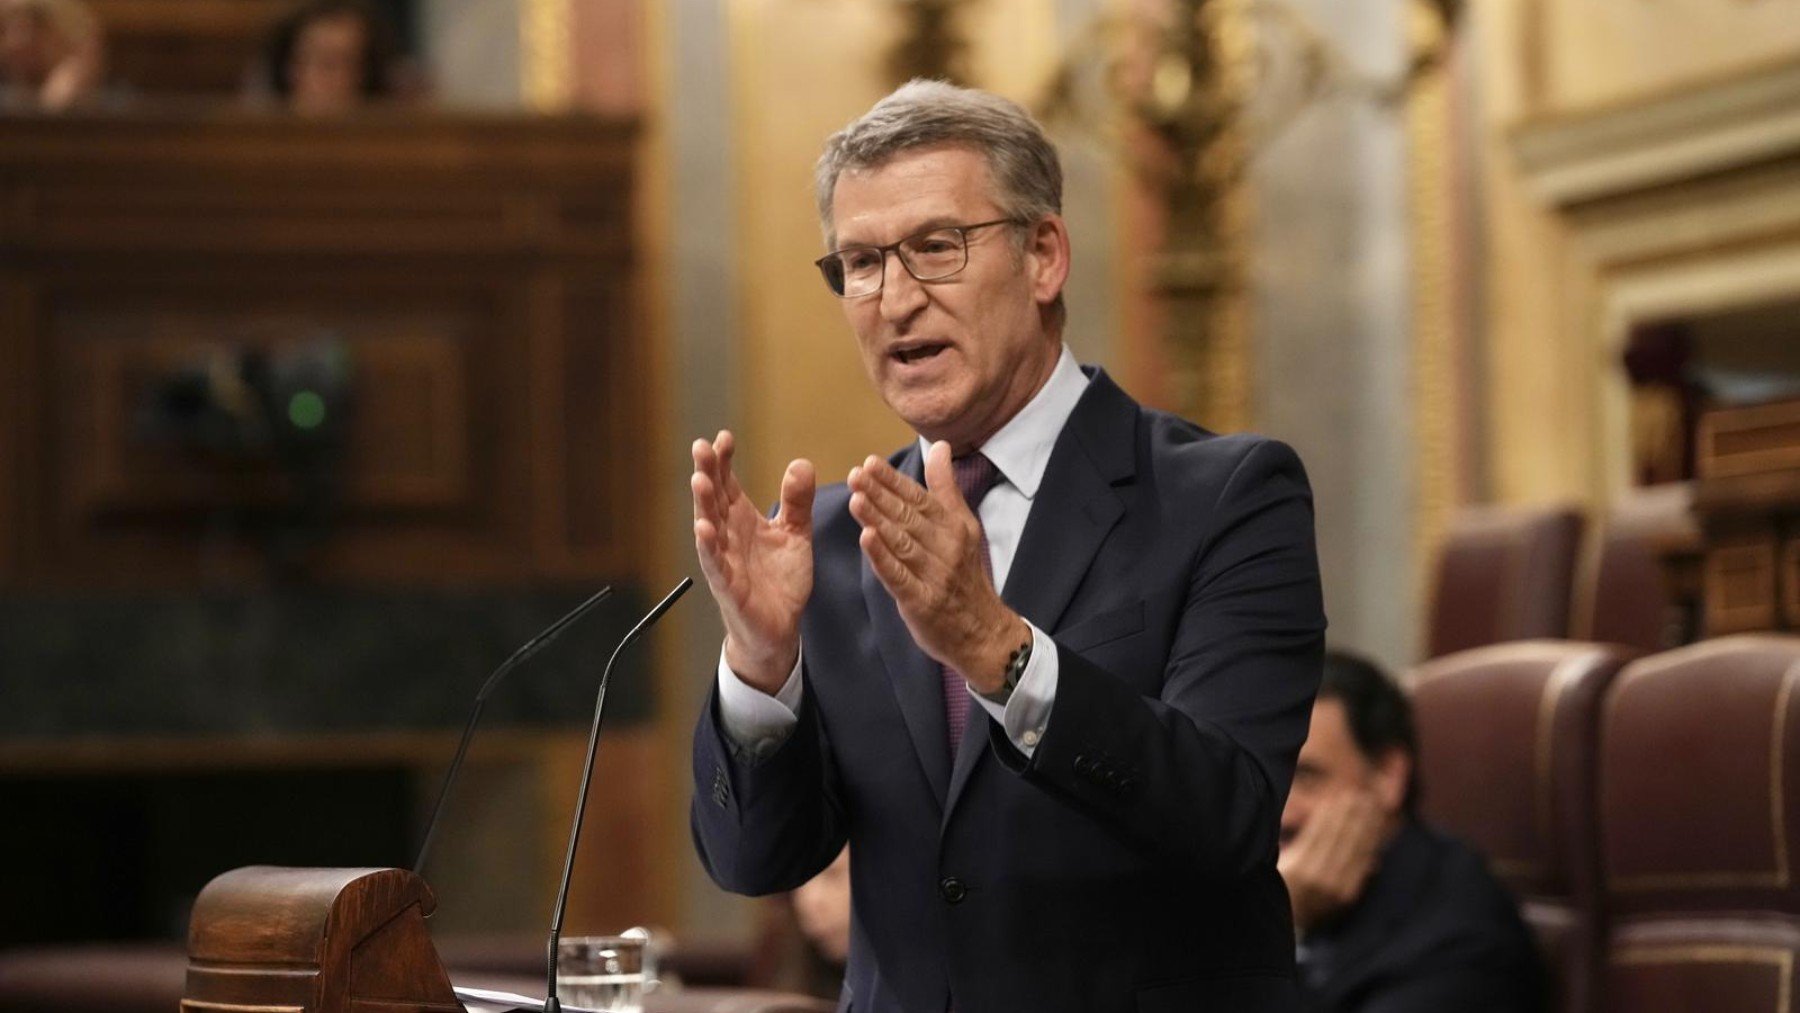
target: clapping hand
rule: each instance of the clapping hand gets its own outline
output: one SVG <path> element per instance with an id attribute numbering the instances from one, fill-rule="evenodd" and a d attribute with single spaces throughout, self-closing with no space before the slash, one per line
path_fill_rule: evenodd
<path id="1" fill-rule="evenodd" d="M 1000 688 L 1009 654 L 1031 638 L 1029 627 L 1000 597 L 984 565 L 981 525 L 956 486 L 949 443 L 933 443 L 924 462 L 925 486 L 921 486 L 876 456 L 849 472 L 850 513 L 863 527 L 859 543 L 873 571 L 893 597 L 914 641 L 927 655 L 962 674 L 978 692 L 991 694 Z"/>

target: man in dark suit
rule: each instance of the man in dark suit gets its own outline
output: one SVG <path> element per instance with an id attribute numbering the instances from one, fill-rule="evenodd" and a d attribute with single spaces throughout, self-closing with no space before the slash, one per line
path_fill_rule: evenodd
<path id="1" fill-rule="evenodd" d="M 1478 854 L 1420 822 L 1413 814 L 1415 738 L 1409 703 L 1400 689 L 1373 665 L 1356 657 L 1327 654 L 1323 679 L 1282 822 L 1281 872 L 1290 889 L 1299 939 L 1301 977 L 1312 1009 L 1318 1013 L 1530 1013 L 1544 1008 L 1544 974 L 1531 938 L 1511 897 L 1491 875 Z"/>
<path id="2" fill-rule="evenodd" d="M 724 888 L 751 895 L 795 888 L 852 845 L 852 939 L 842 1009 L 921 1013 L 1289 1010 L 1297 1003 L 1289 906 L 1275 866 L 1278 822 L 1315 690 L 1324 629 L 1307 480 L 1289 448 L 1254 436 L 1220 437 L 1131 401 L 1102 371 L 1078 367 L 1063 344 L 1062 288 L 1071 262 L 1056 152 L 1024 111 L 1000 98 L 935 82 L 912 82 L 832 138 L 818 166 L 818 198 L 829 253 L 817 263 L 844 308 L 870 378 L 886 403 L 921 436 L 917 444 L 853 468 L 845 483 L 819 489 L 809 462 L 790 463 L 772 516 L 749 502 L 732 471 L 732 434 L 693 446 L 696 550 L 727 630 L 714 692 L 695 731 L 692 824 L 703 864 Z"/>

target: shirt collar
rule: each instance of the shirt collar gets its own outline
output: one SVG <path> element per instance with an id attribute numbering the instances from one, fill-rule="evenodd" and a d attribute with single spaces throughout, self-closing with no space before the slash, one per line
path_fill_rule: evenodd
<path id="1" fill-rule="evenodd" d="M 1051 376 L 1035 396 L 979 449 L 996 467 L 1002 476 L 1028 499 L 1035 497 L 1057 438 L 1086 389 L 1089 379 L 1078 366 L 1068 346 L 1064 344 Z M 919 441 L 921 453 L 928 452 L 930 444 L 922 436 Z"/>

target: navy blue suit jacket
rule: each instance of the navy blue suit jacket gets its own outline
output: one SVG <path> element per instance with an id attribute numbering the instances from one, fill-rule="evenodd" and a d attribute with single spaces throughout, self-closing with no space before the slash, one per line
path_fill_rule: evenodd
<path id="1" fill-rule="evenodd" d="M 802 623 L 805 697 L 793 735 L 761 761 L 734 755 L 719 724 L 715 692 L 695 734 L 692 827 L 703 864 L 722 888 L 752 895 L 792 889 L 812 877 L 850 841 L 854 919 L 843 1009 L 884 1013 L 976 1012 L 1283 1011 L 1297 1007 L 1289 902 L 1276 869 L 1278 823 L 1318 682 L 1324 629 L 1309 489 L 1298 458 L 1284 444 L 1253 436 L 1222 437 L 1135 403 L 1100 370 L 1058 437 L 1002 594 L 1009 605 L 1055 639 L 1060 668 L 1057 695 L 1045 733 L 1028 761 L 979 707 L 951 764 L 937 665 L 913 643 L 891 598 L 865 564 L 842 485 L 821 489 L 815 503 L 815 586 Z M 922 464 L 915 444 L 893 456 L 896 466 L 917 479 Z"/>

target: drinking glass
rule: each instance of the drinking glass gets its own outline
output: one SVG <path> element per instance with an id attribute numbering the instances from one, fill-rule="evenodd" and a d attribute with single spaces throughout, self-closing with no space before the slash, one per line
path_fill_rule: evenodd
<path id="1" fill-rule="evenodd" d="M 560 1000 L 566 1004 L 609 1013 L 642 1013 L 646 979 L 645 967 L 646 941 L 640 934 L 616 936 L 565 937 L 559 941 L 557 985 Z"/>

